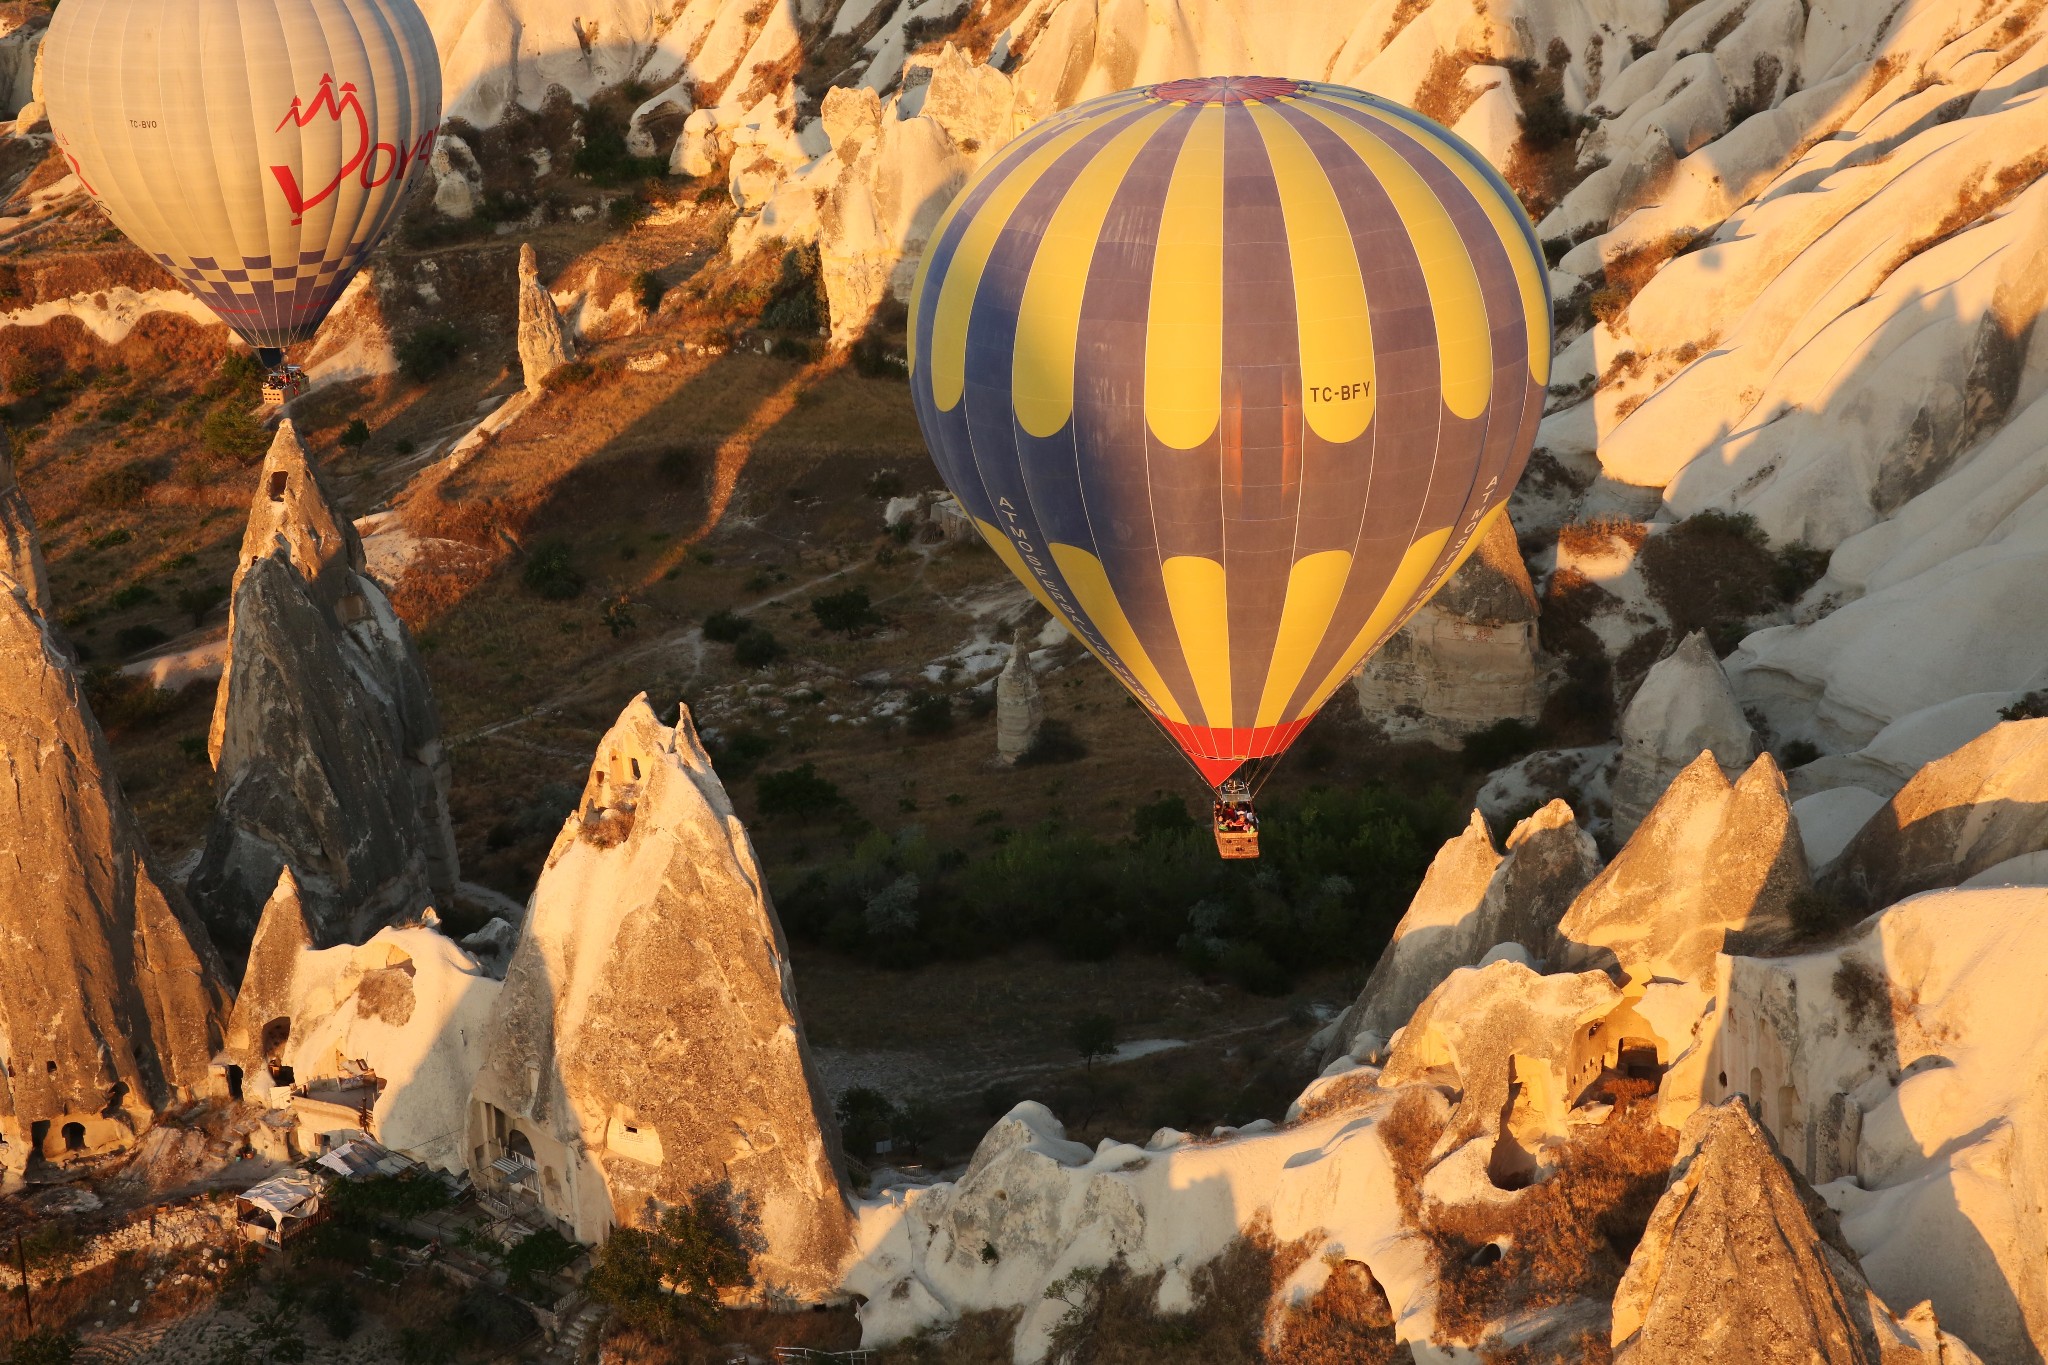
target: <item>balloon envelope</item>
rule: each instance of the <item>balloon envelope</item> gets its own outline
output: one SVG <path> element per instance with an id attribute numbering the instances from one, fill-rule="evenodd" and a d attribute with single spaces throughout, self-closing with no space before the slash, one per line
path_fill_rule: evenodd
<path id="1" fill-rule="evenodd" d="M 1036 125 L 995 154 L 954 201 L 927 246 L 910 305 L 911 383 L 919 421 L 942 477 L 1010 568 L 1119 678 L 1215 785 L 1245 761 L 1282 752 L 1331 694 L 1460 564 L 1520 477 L 1541 415 L 1552 342 L 1546 269 L 1536 237 L 1507 185 L 1471 148 L 1414 111 L 1343 86 L 1255 77 L 1177 81 L 1094 99 Z"/>
<path id="2" fill-rule="evenodd" d="M 65 0 L 52 19 L 42 50 L 46 101 L 54 134 L 78 177 L 126 235 L 176 275 L 251 345 L 282 347 L 310 339 L 394 216 L 407 186 L 430 156 L 440 117 L 440 67 L 432 33 L 413 0 Z"/>

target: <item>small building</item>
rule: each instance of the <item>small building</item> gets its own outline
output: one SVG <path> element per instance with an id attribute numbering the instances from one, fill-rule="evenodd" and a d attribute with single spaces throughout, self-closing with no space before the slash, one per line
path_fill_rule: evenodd
<path id="1" fill-rule="evenodd" d="M 237 1199 L 237 1222 L 243 1236 L 251 1244 L 280 1247 L 318 1222 L 324 1211 L 321 1183 L 312 1173 L 291 1168 L 242 1192 Z"/>

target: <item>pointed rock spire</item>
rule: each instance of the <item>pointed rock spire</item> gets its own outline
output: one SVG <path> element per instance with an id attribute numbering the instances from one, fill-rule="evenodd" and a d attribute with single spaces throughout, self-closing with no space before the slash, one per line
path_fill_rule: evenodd
<path id="1" fill-rule="evenodd" d="M 298 884 L 289 866 L 279 872 L 275 889 L 264 906 L 226 1032 L 224 1051 L 231 1061 L 249 1071 L 265 1060 L 265 1027 L 271 1020 L 292 1015 L 295 1002 L 294 981 L 301 955 L 314 944 L 314 936 L 306 918 Z"/>
<path id="2" fill-rule="evenodd" d="M 1027 632 L 1020 627 L 1014 634 L 1011 654 L 996 682 L 997 704 L 997 748 L 999 760 L 1005 763 L 1014 763 L 1032 748 L 1043 720 L 1043 704 L 1041 694 L 1029 665 Z"/>
<path id="3" fill-rule="evenodd" d="M 1703 632 L 1694 631 L 1671 653 L 1650 669 L 1620 721 L 1621 755 L 1612 787 L 1613 826 L 1617 839 L 1631 835 L 1674 777 L 1704 751 L 1710 751 L 1731 781 L 1755 758 L 1756 746 L 1753 730 Z"/>
<path id="4" fill-rule="evenodd" d="M 1835 1215 L 1785 1162 L 1740 1098 L 1698 1111 L 1685 1125 L 1678 1161 L 1614 1297 L 1611 1333 L 1618 1365 L 1978 1365 L 1974 1352 L 1939 1328 L 1925 1307 L 1901 1320 L 1871 1290 L 1856 1255 L 1841 1235 Z"/>
<path id="5" fill-rule="evenodd" d="M 86 703 L 79 678 L 23 583 L 0 576 L 0 877 L 0 1138 L 0 1186 L 20 1178 L 34 1134 L 43 1132 L 50 1151 L 64 1150 L 66 1129 L 88 1149 L 125 1142 L 148 1125 L 154 1112 L 204 1087 L 228 1003 L 218 961 L 206 936 L 158 874 L 116 780 L 106 742 Z"/>
<path id="6" fill-rule="evenodd" d="M 722 1180 L 756 1207 L 765 1239 L 760 1278 L 801 1297 L 830 1295 L 851 1244 L 852 1226 L 830 1107 L 805 1043 L 784 937 L 751 846 L 684 710 L 674 728 L 663 725 L 642 696 L 631 702 L 601 742 L 579 810 L 569 818 L 548 857 L 488 1027 L 489 1051 L 473 1092 L 468 1148 L 479 1187 L 496 1190 L 506 1177 L 490 1165 L 519 1143 L 544 1172 L 530 1188 L 559 1226 L 588 1241 Z"/>
<path id="7" fill-rule="evenodd" d="M 546 287 L 540 280 L 536 253 L 530 244 L 522 244 L 518 267 L 518 347 L 526 390 L 534 394 L 541 392 L 548 377 L 575 357 L 574 345 Z"/>
<path id="8" fill-rule="evenodd" d="M 46 618 L 51 612 L 52 598 L 45 563 L 40 552 L 34 517 L 18 483 L 4 429 L 0 429 L 0 572 L 20 585 L 26 591 L 29 608 Z"/>

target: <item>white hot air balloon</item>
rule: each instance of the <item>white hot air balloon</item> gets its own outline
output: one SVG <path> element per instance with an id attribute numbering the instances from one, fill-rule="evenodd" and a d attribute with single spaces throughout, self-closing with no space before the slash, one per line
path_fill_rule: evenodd
<path id="1" fill-rule="evenodd" d="M 64 0 L 52 20 L 41 51 L 47 108 L 56 141 L 82 183 L 127 236 L 178 277 L 282 377 L 283 349 L 310 339 L 397 213 L 406 189 L 430 158 L 440 119 L 441 73 L 433 34 L 414 0 Z"/>

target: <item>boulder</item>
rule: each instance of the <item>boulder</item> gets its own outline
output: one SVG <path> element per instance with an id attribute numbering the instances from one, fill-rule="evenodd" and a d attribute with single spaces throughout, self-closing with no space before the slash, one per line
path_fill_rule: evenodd
<path id="1" fill-rule="evenodd" d="M 517 341 L 525 388 L 530 395 L 542 392 L 549 377 L 575 357 L 574 344 L 549 292 L 540 281 L 536 254 L 530 244 L 522 244 L 518 266 L 518 326 Z"/>
<path id="2" fill-rule="evenodd" d="M 230 601 L 229 655 L 215 709 L 216 813 L 188 890 L 218 937 L 238 945 L 248 941 L 284 867 L 292 867 L 319 946 L 359 940 L 384 922 L 436 902 L 451 905 L 459 869 L 447 802 L 449 768 L 434 700 L 414 642 L 380 586 L 366 572 L 362 543 L 351 522 L 340 515 L 288 420 L 282 423 L 259 476 Z"/>
<path id="3" fill-rule="evenodd" d="M 1703 753 L 1679 773 L 1620 852 L 1571 905 L 1559 924 L 1551 961 L 1569 969 L 1617 968 L 1634 987 L 1656 980 L 1709 983 L 1719 951 L 1754 951 L 1790 938 L 1792 900 L 1811 886 L 1802 840 L 1786 799 L 1784 780 L 1768 754 L 1762 756 L 1731 786 L 1711 753 Z"/>
<path id="4" fill-rule="evenodd" d="M 1774 1143 L 1740 1100 L 1700 1110 L 1684 1127 L 1679 1161 L 1615 1294 L 1611 1332 L 1616 1365 L 1810 1365 L 1964 1365 L 1978 1360 L 1968 1347 L 1940 1329 L 1925 1306 L 1901 1321 L 1872 1290 L 1832 1211 L 1781 1159 Z"/>
<path id="5" fill-rule="evenodd" d="M 802 1032 L 784 939 L 750 843 L 685 711 L 673 728 L 662 724 L 642 696 L 629 704 L 602 741 L 579 807 L 567 820 L 542 872 L 489 1027 L 489 1054 L 473 1088 L 466 1147 L 479 1186 L 526 1202 L 569 1234 L 589 1242 L 722 1180 L 757 1210 L 766 1244 L 760 1260 L 761 1281 L 801 1298 L 829 1295 L 853 1240 L 836 1130 Z M 510 1153 L 532 1162 L 513 1187 L 492 1163 Z"/>
<path id="6" fill-rule="evenodd" d="M 1504 719 L 1533 720 L 1543 709 L 1546 668 L 1537 643 L 1537 599 L 1509 519 L 1504 514 L 1491 522 L 1477 549 L 1430 600 L 1369 659 L 1354 681 L 1362 709 L 1382 722 L 1391 737 L 1421 739 L 1453 748 L 1463 737 Z"/>
<path id="7" fill-rule="evenodd" d="M 228 1002 L 220 968 L 209 940 L 173 886 L 160 877 L 118 783 L 107 743 L 89 709 L 73 662 L 23 584 L 0 576 L 0 792 L 0 1024 L 0 1188 L 17 1185 L 35 1149 L 47 1157 L 119 1147 L 149 1126 L 155 1113 L 203 1091 Z"/>
<path id="8" fill-rule="evenodd" d="M 1465 831 L 1442 846 L 1357 1000 L 1338 1025 L 1321 1061 L 1326 1066 L 1345 1054 L 1361 1058 L 1377 1052 L 1408 1021 L 1424 998 L 1457 968 L 1474 966 L 1501 945 L 1514 944 L 1534 960 L 1548 954 L 1562 914 L 1601 869 L 1597 850 L 1564 801 L 1554 800 L 1518 824 L 1510 834 L 1505 855 L 1496 852 L 1484 819 L 1476 809 Z"/>
<path id="9" fill-rule="evenodd" d="M 2048 718 L 2004 722 L 1952 753 L 1926 765 L 1862 825 L 1825 878 L 1824 888 L 1852 910 L 1871 911 L 1922 891 L 1956 885 L 2005 861 L 2048 848 Z"/>
<path id="10" fill-rule="evenodd" d="M 724 151 L 719 139 L 717 114 L 712 110 L 699 108 L 693 111 L 686 117 L 681 133 L 672 151 L 669 166 L 669 174 L 695 178 L 711 175 Z"/>
<path id="11" fill-rule="evenodd" d="M 48 617 L 53 601 L 45 563 L 40 552 L 34 517 L 26 498 L 19 485 L 10 454 L 0 441 L 0 573 L 24 589 L 30 610 L 41 616 Z"/>
<path id="12" fill-rule="evenodd" d="M 1616 839 L 1625 839 L 1634 831 L 1674 777 L 1704 751 L 1710 751 L 1729 780 L 1734 780 L 1754 759 L 1757 747 L 1751 727 L 1702 631 L 1695 631 L 1649 671 L 1620 721 L 1620 759 L 1612 785 L 1613 828 Z"/>
<path id="13" fill-rule="evenodd" d="M 1027 752 L 1035 741 L 1045 714 L 1040 690 L 1030 668 L 1027 632 L 1020 628 L 1014 636 L 1010 657 L 996 680 L 997 714 L 997 753 L 1000 761 L 1013 764 Z"/>

